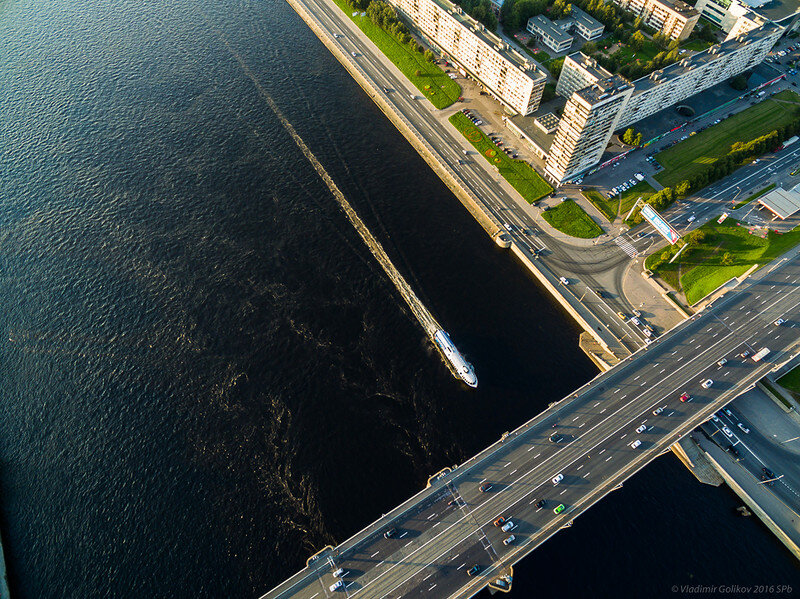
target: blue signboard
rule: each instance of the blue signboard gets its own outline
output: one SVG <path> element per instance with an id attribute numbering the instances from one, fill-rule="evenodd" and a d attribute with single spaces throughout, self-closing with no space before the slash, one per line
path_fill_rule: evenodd
<path id="1" fill-rule="evenodd" d="M 641 210 L 641 214 L 670 244 L 674 244 L 678 241 L 679 237 L 678 233 L 666 221 L 663 217 L 652 208 L 649 204 L 645 204 Z"/>

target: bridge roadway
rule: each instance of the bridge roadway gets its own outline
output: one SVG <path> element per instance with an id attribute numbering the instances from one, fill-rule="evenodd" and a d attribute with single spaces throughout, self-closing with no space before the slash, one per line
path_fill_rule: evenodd
<path id="1" fill-rule="evenodd" d="M 521 559 L 687 433 L 796 352 L 800 335 L 800 260 L 796 253 L 763 269 L 742 286 L 693 319 L 685 321 L 614 368 L 602 374 L 471 459 L 353 537 L 263 596 L 267 599 L 332 597 L 387 598 L 422 596 L 469 597 L 491 582 L 502 568 Z M 759 364 L 739 356 L 745 349 L 752 353 L 767 346 L 772 353 Z M 334 569 L 344 568 L 346 588 L 330 592 Z M 515 529 L 505 534 L 492 524 L 499 515 L 512 519 Z M 549 442 L 554 423 L 566 440 L 560 443 Z M 479 575 L 471 577 L 465 572 L 474 565 L 482 567 Z M 494 485 L 488 493 L 478 491 L 484 480 Z M 388 528 L 396 528 L 395 536 L 387 539 L 382 535 Z M 562 473 L 565 479 L 555 486 L 550 480 Z M 700 382 L 712 378 L 713 385 L 705 390 Z M 553 509 L 563 503 L 565 511 L 557 516 Z M 502 543 L 512 533 L 516 540 L 507 546 Z M 683 392 L 692 395 L 689 402 L 679 401 Z M 631 441 L 642 440 L 639 449 L 630 448 Z M 540 498 L 548 502 L 541 510 L 535 506 Z M 716 363 L 724 357 L 729 361 L 722 368 Z M 774 323 L 779 317 L 787 321 L 778 327 Z M 635 433 L 640 424 L 647 430 Z"/>

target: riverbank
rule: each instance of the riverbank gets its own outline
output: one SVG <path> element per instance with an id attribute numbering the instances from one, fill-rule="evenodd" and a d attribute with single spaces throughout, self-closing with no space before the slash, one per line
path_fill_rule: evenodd
<path id="1" fill-rule="evenodd" d="M 305 0 L 286 0 L 289 4 L 393 124 L 397 128 L 490 236 L 494 239 L 505 230 L 503 222 L 498 217 L 495 210 L 470 189 L 462 175 L 453 170 L 441 154 L 427 139 L 425 133 L 429 133 L 410 121 L 388 98 L 382 87 L 376 83 L 352 55 L 340 47 L 334 31 L 329 30 L 321 21 Z M 630 353 L 623 343 L 610 331 L 605 323 L 588 309 L 563 285 L 558 284 L 559 278 L 537 259 L 530 249 L 512 241 L 511 248 L 521 261 L 586 332 L 592 336 L 605 350 L 621 359 Z M 342 23 L 350 35 L 359 37 L 366 44 L 373 43 L 342 13 Z M 392 72 L 401 81 L 408 83 L 404 76 L 387 58 L 381 65 Z M 325 2 L 337 11 L 342 12 L 334 2 Z M 442 118 L 445 124 L 449 115 L 442 113 Z M 395 89 L 393 93 L 402 93 L 407 91 Z"/>

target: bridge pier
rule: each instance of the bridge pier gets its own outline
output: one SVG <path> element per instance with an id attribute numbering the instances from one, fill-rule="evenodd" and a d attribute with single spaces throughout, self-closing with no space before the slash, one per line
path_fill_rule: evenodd
<path id="1" fill-rule="evenodd" d="M 507 593 L 511 591 L 513 578 L 513 566 L 508 566 L 500 571 L 500 575 L 492 582 L 487 585 L 491 593 L 500 592 Z"/>

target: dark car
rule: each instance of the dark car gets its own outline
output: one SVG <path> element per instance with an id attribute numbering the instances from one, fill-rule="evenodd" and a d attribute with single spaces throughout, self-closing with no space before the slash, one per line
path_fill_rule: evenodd
<path id="1" fill-rule="evenodd" d="M 765 483 L 765 484 L 769 486 L 773 486 L 774 485 L 774 481 L 770 479 L 767 475 L 763 474 L 760 477 L 761 481 Z"/>
<path id="2" fill-rule="evenodd" d="M 549 441 L 553 443 L 559 443 L 563 441 L 564 440 L 564 436 L 562 434 L 558 433 L 554 433 L 549 437 Z"/>
<path id="3" fill-rule="evenodd" d="M 536 503 L 536 507 L 540 509 L 544 507 L 546 505 L 546 501 L 545 499 L 541 499 Z"/>
<path id="4" fill-rule="evenodd" d="M 491 483 L 485 482 L 487 483 L 484 483 L 479 487 L 480 491 L 485 493 L 486 492 L 490 491 L 493 487 Z"/>
<path id="5" fill-rule="evenodd" d="M 776 477 L 774 472 L 769 469 L 763 466 L 762 470 L 766 477 L 771 479 Z"/>
<path id="6" fill-rule="evenodd" d="M 481 569 L 481 567 L 480 566 L 476 564 L 466 571 L 468 576 L 473 576 L 479 573 Z"/>
<path id="7" fill-rule="evenodd" d="M 391 538 L 395 536 L 397 532 L 395 528 L 390 528 L 384 532 L 383 536 L 387 539 Z"/>
<path id="8" fill-rule="evenodd" d="M 738 449 L 732 445 L 729 445 L 726 449 L 730 454 L 737 458 L 741 457 L 740 456 Z"/>

